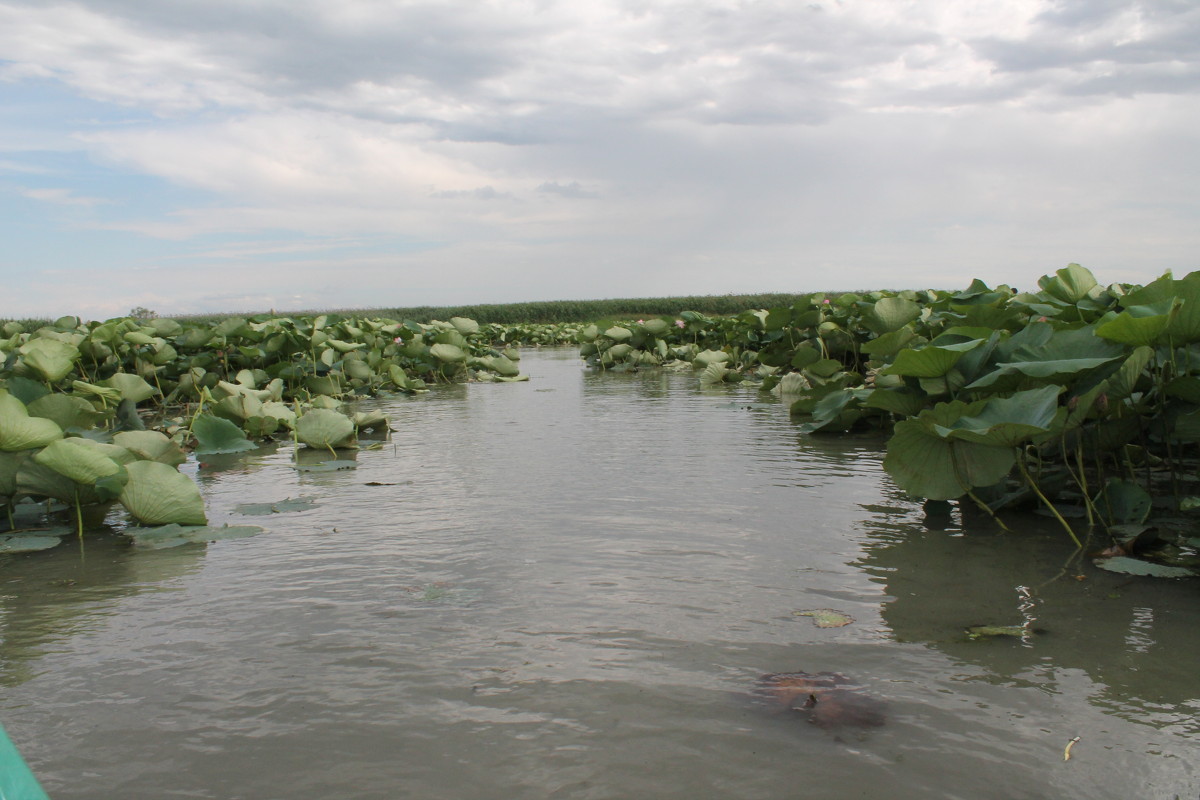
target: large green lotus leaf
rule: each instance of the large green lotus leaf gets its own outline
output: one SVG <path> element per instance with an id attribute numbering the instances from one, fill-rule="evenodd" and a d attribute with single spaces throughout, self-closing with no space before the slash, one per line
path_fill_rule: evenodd
<path id="1" fill-rule="evenodd" d="M 470 336 L 479 332 L 480 327 L 478 322 L 472 319 L 461 317 L 451 317 L 449 322 L 462 336 Z"/>
<path id="2" fill-rule="evenodd" d="M 296 419 L 296 414 L 294 409 L 287 405 L 281 402 L 269 401 L 262 404 L 262 415 L 279 420 L 280 423 L 289 428 L 293 427 Z"/>
<path id="3" fill-rule="evenodd" d="M 652 318 L 641 323 L 641 326 L 644 331 L 655 336 L 660 336 L 666 333 L 672 327 L 665 320 L 657 318 Z"/>
<path id="4" fill-rule="evenodd" d="M 1007 391 L 1032 382 L 1040 383 L 1067 384 L 1087 371 L 1115 362 L 1120 356 L 1104 358 L 1089 358 L 1018 362 L 996 364 L 997 369 L 968 384 L 965 388 L 972 390 L 988 388 L 994 391 Z"/>
<path id="5" fill-rule="evenodd" d="M 1116 372 L 1107 379 L 1106 386 L 1109 404 L 1111 405 L 1130 396 L 1135 390 L 1139 380 L 1154 355 L 1154 349 L 1148 346 L 1142 346 L 1135 349 Z"/>
<path id="6" fill-rule="evenodd" d="M 82 506 L 96 506 L 112 500 L 118 493 L 121 485 L 126 478 L 126 473 L 123 469 L 116 473 L 99 479 L 95 485 L 81 484 L 47 466 L 38 463 L 31 457 L 20 463 L 16 477 L 17 494 L 26 494 L 32 497 L 51 497 L 73 506 L 77 501 Z"/>
<path id="7" fill-rule="evenodd" d="M 622 326 L 613 326 L 603 332 L 605 336 L 616 341 L 624 341 L 630 339 L 633 334 L 631 330 Z"/>
<path id="8" fill-rule="evenodd" d="M 45 446 L 63 437 L 62 429 L 51 420 L 39 417 L 31 417 L 25 405 L 19 400 L 0 389 L 0 450 L 12 452 L 31 449 Z"/>
<path id="9" fill-rule="evenodd" d="M 313 409 L 298 419 L 295 426 L 296 437 L 303 443 L 311 447 L 320 448 L 332 448 L 353 446 L 354 426 L 350 418 L 338 412 L 328 409 Z"/>
<path id="10" fill-rule="evenodd" d="M 711 364 L 728 362 L 731 358 L 730 354 L 726 352 L 717 350 L 705 350 L 696 354 L 692 360 L 693 367 L 699 370 L 705 369 Z"/>
<path id="11" fill-rule="evenodd" d="M 240 428 L 228 420 L 203 413 L 194 419 L 190 428 L 197 441 L 198 445 L 195 450 L 197 455 L 210 455 L 240 452 L 255 449 L 256 445 L 248 440 Z"/>
<path id="12" fill-rule="evenodd" d="M 225 397 L 210 406 L 212 413 L 217 416 L 234 421 L 239 424 L 252 417 L 263 415 L 263 405 L 258 398 L 248 393 L 240 393 Z"/>
<path id="13" fill-rule="evenodd" d="M 861 350 L 865 354 L 878 358 L 888 358 L 894 356 L 907 347 L 911 347 L 918 338 L 913 328 L 909 325 L 903 325 L 899 329 L 883 334 L 875 339 L 869 341 L 862 345 Z"/>
<path id="14" fill-rule="evenodd" d="M 1068 304 L 1075 304 L 1087 297 L 1092 290 L 1098 286 L 1098 282 L 1090 271 L 1080 265 L 1072 263 L 1065 268 L 1058 270 L 1055 277 L 1044 276 L 1037 282 L 1043 291 L 1055 299 Z"/>
<path id="15" fill-rule="evenodd" d="M 93 428 L 100 415 L 91 403 L 78 396 L 55 393 L 40 398 L 29 405 L 28 410 L 31 416 L 53 420 L 61 429 L 75 428 L 88 429 Z"/>
<path id="16" fill-rule="evenodd" d="M 116 445 L 128 450 L 140 459 L 160 462 L 172 466 L 176 466 L 186 461 L 186 456 L 180 446 L 160 431 L 126 431 L 115 434 L 113 438 Z"/>
<path id="17" fill-rule="evenodd" d="M 709 363 L 700 375 L 700 383 L 703 385 L 712 385 L 724 382 L 731 371 L 721 363 Z"/>
<path id="18" fill-rule="evenodd" d="M 95 485 L 102 478 L 118 474 L 122 467 L 92 442 L 76 438 L 55 440 L 33 456 L 37 463 L 49 468 L 77 483 L 89 486 Z"/>
<path id="19" fill-rule="evenodd" d="M 1133 346 L 1153 345 L 1162 339 L 1172 320 L 1172 312 L 1175 307 L 1175 300 L 1166 300 L 1157 304 L 1146 306 L 1132 306 L 1110 320 L 1098 326 L 1094 333 L 1106 339 Z"/>
<path id="20" fill-rule="evenodd" d="M 60 380 L 72 371 L 74 362 L 80 355 L 78 348 L 73 345 L 53 339 L 45 338 L 37 338 L 27 342 L 19 348 L 24 364 L 38 374 L 45 380 L 52 383 Z"/>
<path id="21" fill-rule="evenodd" d="M 118 497 L 119 502 L 141 523 L 151 525 L 173 524 L 186 525 L 203 525 L 207 523 L 203 501 L 198 488 L 192 480 L 169 465 L 152 461 L 136 461 L 126 466 L 128 481 Z"/>
<path id="22" fill-rule="evenodd" d="M 158 389 L 147 382 L 141 376 L 128 373 L 116 373 L 102 382 L 103 386 L 114 389 L 120 393 L 121 399 L 128 399 L 135 403 L 139 403 L 159 393 Z"/>
<path id="23" fill-rule="evenodd" d="M 944 439 L 932 431 L 934 427 L 951 425 L 960 418 L 978 413 L 984 406 L 983 401 L 969 404 L 958 401 L 939 404 L 916 418 L 898 422 L 888 443 L 884 468 L 901 489 L 914 496 L 935 500 L 950 500 L 960 497 L 973 488 L 993 485 L 1004 479 L 1015 464 L 1015 453 L 1012 447 L 987 445 L 958 439 Z"/>
<path id="24" fill-rule="evenodd" d="M 1144 523 L 1152 510 L 1152 499 L 1149 493 L 1139 485 L 1131 481 L 1111 477 L 1094 499 L 1094 503 L 1111 525 L 1138 524 Z"/>
<path id="25" fill-rule="evenodd" d="M 40 382 L 24 377 L 14 376 L 6 379 L 3 385 L 10 395 L 18 399 L 27 406 L 39 399 L 51 394 L 50 389 Z"/>
<path id="26" fill-rule="evenodd" d="M 11 498 L 17 494 L 16 476 L 23 462 L 33 454 L 33 450 L 16 452 L 8 452 L 0 451 L 0 497 L 6 497 Z"/>
<path id="27" fill-rule="evenodd" d="M 488 363 L 489 368 L 493 371 L 502 376 L 511 377 L 517 376 L 520 371 L 518 365 L 503 355 L 491 357 Z"/>
<path id="28" fill-rule="evenodd" d="M 980 444 L 1013 447 L 1028 440 L 1037 434 L 1047 432 L 1054 423 L 1058 412 L 1057 398 L 1062 389 L 1056 386 L 1048 386 L 1016 393 L 1008 398 L 990 398 L 978 414 L 961 417 L 949 425 L 934 424 L 932 431 L 943 438 L 963 440 Z"/>
<path id="29" fill-rule="evenodd" d="M 132 539 L 135 547 L 141 549 L 164 549 L 187 544 L 199 544 L 221 540 L 246 538 L 262 532 L 262 527 L 246 525 L 232 526 L 226 525 L 221 527 L 172 524 L 156 527 L 129 527 L 123 533 Z"/>
<path id="30" fill-rule="evenodd" d="M 467 355 L 462 348 L 452 344 L 442 343 L 432 345 L 429 349 L 431 354 L 440 361 L 449 363 L 462 362 L 467 359 Z"/>
<path id="31" fill-rule="evenodd" d="M 868 396 L 864 402 L 865 407 L 880 409 L 908 417 L 916 416 L 924 409 L 927 396 L 922 392 L 916 389 L 905 386 L 894 388 L 876 388 Z"/>
<path id="32" fill-rule="evenodd" d="M 883 334 L 896 331 L 919 317 L 921 313 L 921 308 L 915 301 L 898 297 L 886 297 L 877 301 L 872 307 L 869 313 L 864 318 L 864 323 L 876 333 Z"/>
<path id="33" fill-rule="evenodd" d="M 931 344 L 919 349 L 907 349 L 899 351 L 894 362 L 883 370 L 883 374 L 890 374 L 922 378 L 936 378 L 946 375 L 966 353 L 984 343 L 984 339 L 977 339 L 964 342 L 941 346 Z"/>

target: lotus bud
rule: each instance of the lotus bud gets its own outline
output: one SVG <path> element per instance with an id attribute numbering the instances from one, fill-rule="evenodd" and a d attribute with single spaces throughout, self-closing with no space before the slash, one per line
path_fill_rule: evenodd
<path id="1" fill-rule="evenodd" d="M 1095 403 L 1095 407 L 1098 412 L 1102 414 L 1107 412 L 1109 405 L 1107 394 L 1100 394 Z"/>

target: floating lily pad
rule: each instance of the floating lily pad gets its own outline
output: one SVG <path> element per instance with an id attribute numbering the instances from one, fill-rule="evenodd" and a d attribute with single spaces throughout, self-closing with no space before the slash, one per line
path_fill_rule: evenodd
<path id="1" fill-rule="evenodd" d="M 318 506 L 314 497 L 301 497 L 299 498 L 288 498 L 284 500 L 272 503 L 249 503 L 237 505 L 234 509 L 236 513 L 244 515 L 266 515 L 276 513 L 283 513 L 310 510 Z"/>
<path id="2" fill-rule="evenodd" d="M 292 465 L 296 470 L 302 472 L 329 472 L 341 470 L 354 469 L 359 465 L 356 461 L 348 460 L 329 460 L 314 464 L 298 464 Z"/>
<path id="3" fill-rule="evenodd" d="M 192 543 L 204 543 L 220 540 L 246 538 L 262 532 L 263 528 L 256 526 L 184 526 L 173 524 L 154 527 L 130 527 L 123 532 L 132 539 L 135 547 L 146 549 L 164 549 Z"/>
<path id="4" fill-rule="evenodd" d="M 49 549 L 59 544 L 61 540 L 59 536 L 42 533 L 12 533 L 0 535 L 0 553 L 9 553 L 30 552 Z"/>
<path id="5" fill-rule="evenodd" d="M 1123 574 L 1171 578 L 1195 577 L 1196 573 L 1189 569 L 1164 565 L 1124 556 L 1118 556 L 1104 559 L 1098 559 L 1094 562 L 1097 567 L 1111 572 Z"/>
<path id="6" fill-rule="evenodd" d="M 838 611 L 830 609 L 817 609 L 813 610 L 796 611 L 792 613 L 796 616 L 800 616 L 812 618 L 814 625 L 820 628 L 826 628 L 843 627 L 855 621 L 853 617 Z"/>

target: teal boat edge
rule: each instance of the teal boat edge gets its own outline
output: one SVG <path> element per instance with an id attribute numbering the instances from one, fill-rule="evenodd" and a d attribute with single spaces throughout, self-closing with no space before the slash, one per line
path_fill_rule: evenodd
<path id="1" fill-rule="evenodd" d="M 0 800 L 50 800 L 46 794 L 2 726 L 0 724 Z"/>

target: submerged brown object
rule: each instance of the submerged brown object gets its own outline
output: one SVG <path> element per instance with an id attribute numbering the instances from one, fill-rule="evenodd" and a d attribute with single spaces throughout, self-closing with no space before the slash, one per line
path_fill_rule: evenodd
<path id="1" fill-rule="evenodd" d="M 847 677 L 838 673 L 826 672 L 814 673 L 795 672 L 763 675 L 756 683 L 755 694 L 778 711 L 788 710 L 804 714 L 809 722 L 823 728 L 861 728 L 882 726 L 886 721 L 887 703 L 862 691 L 860 687 Z"/>

